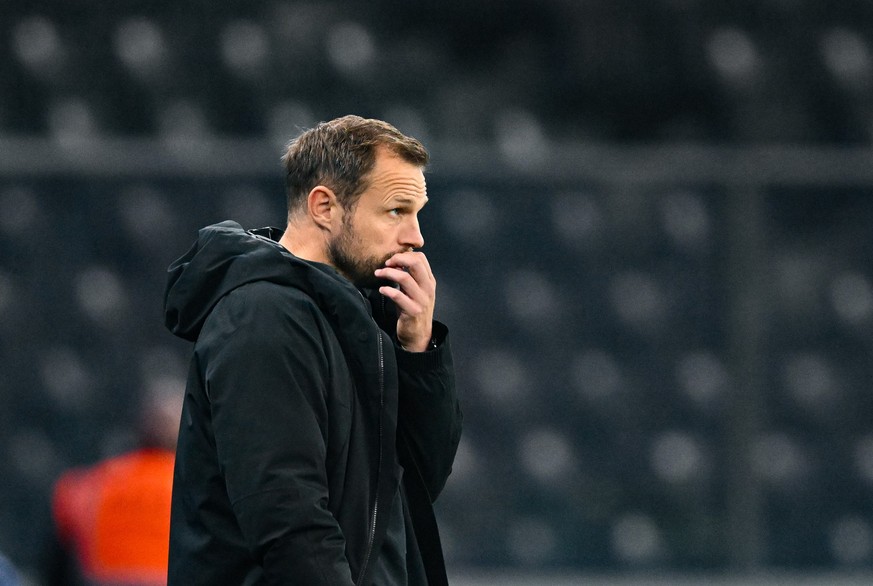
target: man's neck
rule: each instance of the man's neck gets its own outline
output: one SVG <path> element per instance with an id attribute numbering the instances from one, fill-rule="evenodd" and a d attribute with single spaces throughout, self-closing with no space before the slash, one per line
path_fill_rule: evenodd
<path id="1" fill-rule="evenodd" d="M 304 260 L 326 264 L 330 265 L 323 241 L 323 237 L 320 233 L 316 232 L 310 227 L 301 227 L 289 222 L 284 233 L 279 242 L 283 247 L 297 257 Z"/>

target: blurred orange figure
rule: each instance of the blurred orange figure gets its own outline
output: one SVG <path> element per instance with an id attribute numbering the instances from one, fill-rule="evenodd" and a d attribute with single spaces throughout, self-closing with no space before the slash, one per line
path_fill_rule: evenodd
<path id="1" fill-rule="evenodd" d="M 73 469 L 64 473 L 56 483 L 52 500 L 58 555 L 49 578 L 49 584 L 72 584 L 80 582 L 91 585 L 117 584 L 143 586 L 166 585 L 170 512 L 175 447 L 182 398 L 181 392 L 176 396 L 150 396 L 143 411 L 139 449 L 100 462 L 91 467 Z"/>

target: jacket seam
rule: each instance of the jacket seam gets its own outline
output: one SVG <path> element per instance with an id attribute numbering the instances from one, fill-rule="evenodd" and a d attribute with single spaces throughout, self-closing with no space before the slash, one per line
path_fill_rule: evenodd
<path id="1" fill-rule="evenodd" d="M 235 499 L 230 501 L 231 506 L 234 507 L 238 504 L 247 499 L 257 496 L 274 492 L 279 492 L 288 490 L 288 487 L 276 487 L 253 492 L 239 497 Z M 299 492 L 296 488 L 292 488 L 295 492 Z"/>

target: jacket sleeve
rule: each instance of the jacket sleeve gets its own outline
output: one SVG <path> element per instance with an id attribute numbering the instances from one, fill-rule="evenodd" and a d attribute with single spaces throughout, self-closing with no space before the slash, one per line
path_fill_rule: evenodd
<path id="1" fill-rule="evenodd" d="M 404 462 L 405 466 L 414 466 L 422 476 L 432 502 L 436 500 L 448 479 L 461 435 L 462 415 L 456 390 L 454 370 L 447 328 L 439 322 L 434 322 L 433 329 L 436 348 L 420 353 L 408 352 L 396 345 L 400 393 L 398 423 L 402 439 L 407 442 L 413 462 Z"/>
<path id="2" fill-rule="evenodd" d="M 233 291 L 218 303 L 201 333 L 198 345 L 211 411 L 218 460 L 237 522 L 253 556 L 263 567 L 266 584 L 352 585 L 352 580 L 340 526 L 328 508 L 328 488 L 326 467 L 328 367 L 316 311 L 310 300 L 298 292 L 266 283 L 254 283 Z"/>

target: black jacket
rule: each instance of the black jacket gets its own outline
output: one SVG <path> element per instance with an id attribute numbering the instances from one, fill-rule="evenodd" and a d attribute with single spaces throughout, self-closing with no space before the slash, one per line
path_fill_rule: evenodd
<path id="1" fill-rule="evenodd" d="M 430 507 L 448 477 L 460 435 L 461 418 L 446 327 L 434 321 L 437 348 L 423 353 L 405 353 L 392 337 L 397 316 L 390 301 L 377 294 L 373 304 L 329 266 L 299 260 L 276 243 L 277 229 L 251 234 L 230 221 L 202 229 L 194 246 L 170 267 L 165 302 L 165 324 L 176 335 L 196 342 L 189 373 L 177 452 L 171 520 L 169 585 L 241 584 L 368 585 L 389 522 L 387 510 L 396 496 L 402 474 L 405 500 L 426 567 L 442 564 L 442 553 L 423 527 L 433 516 Z"/>

